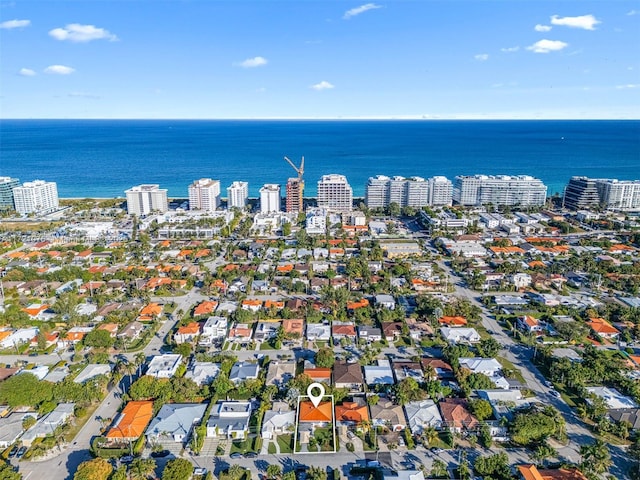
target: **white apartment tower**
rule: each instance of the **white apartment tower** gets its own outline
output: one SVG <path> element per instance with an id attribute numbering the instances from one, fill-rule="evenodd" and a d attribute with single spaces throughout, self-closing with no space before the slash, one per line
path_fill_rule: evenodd
<path id="1" fill-rule="evenodd" d="M 166 212 L 168 209 L 167 189 L 160 189 L 158 184 L 142 184 L 144 185 L 135 186 L 125 191 L 127 202 L 127 208 L 128 214 L 133 215 L 142 216 L 147 215 L 153 212 Z"/>
<path id="2" fill-rule="evenodd" d="M 622 181 L 615 179 L 597 179 L 596 184 L 600 199 L 600 203 L 604 206 L 604 208 L 621 211 L 640 211 L 640 180 L 630 181 Z"/>
<path id="3" fill-rule="evenodd" d="M 234 181 L 227 189 L 227 208 L 235 208 L 243 209 L 246 207 L 248 198 L 248 183 L 240 181 Z"/>
<path id="4" fill-rule="evenodd" d="M 406 195 L 406 200 L 405 204 L 400 206 L 419 207 L 426 206 L 429 202 L 429 183 L 424 180 L 426 179 L 419 177 L 411 177 L 405 181 Z"/>
<path id="5" fill-rule="evenodd" d="M 366 186 L 365 197 L 365 203 L 367 207 L 371 209 L 380 208 L 386 208 L 389 202 L 388 187 L 390 181 L 389 177 L 382 175 L 377 175 L 377 176 L 369 178 Z"/>
<path id="6" fill-rule="evenodd" d="M 317 203 L 319 207 L 323 207 L 331 211 L 342 213 L 351 212 L 353 205 L 353 194 L 352 189 L 345 176 L 337 174 L 323 175 L 317 185 Z"/>
<path id="7" fill-rule="evenodd" d="M 490 204 L 497 206 L 540 206 L 545 204 L 547 188 L 540 180 L 530 176 L 522 175 L 517 176 L 501 175 L 496 176 L 476 175 L 472 176 L 456 176 L 453 191 L 453 199 L 456 204 L 467 206 L 478 206 Z"/>
<path id="8" fill-rule="evenodd" d="M 451 205 L 452 203 L 453 185 L 450 180 L 443 176 L 434 176 L 428 180 L 428 199 L 427 204 L 436 206 Z"/>
<path id="9" fill-rule="evenodd" d="M 368 208 L 387 208 L 391 202 L 401 207 L 420 207 L 428 205 L 451 205 L 452 183 L 444 177 L 434 177 L 428 180 L 420 177 L 414 177 L 406 178 L 398 176 L 392 178 L 381 175 L 368 178 L 365 196 L 365 202 Z"/>
<path id="10" fill-rule="evenodd" d="M 280 185 L 276 184 L 266 184 L 259 190 L 260 196 L 260 212 L 264 213 L 281 212 L 281 192 Z"/>
<path id="11" fill-rule="evenodd" d="M 13 188 L 13 192 L 15 208 L 18 213 L 22 215 L 47 213 L 56 210 L 59 205 L 57 186 L 56 182 L 49 182 L 41 180 L 36 180 L 32 182 L 26 182 L 21 186 L 17 186 Z"/>
<path id="12" fill-rule="evenodd" d="M 208 178 L 204 178 L 193 182 L 188 188 L 189 198 L 189 210 L 201 210 L 209 212 L 214 212 L 220 205 L 220 181 Z"/>

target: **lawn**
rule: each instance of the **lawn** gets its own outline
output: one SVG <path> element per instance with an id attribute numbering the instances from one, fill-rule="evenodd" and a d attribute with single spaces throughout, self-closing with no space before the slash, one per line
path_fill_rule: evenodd
<path id="1" fill-rule="evenodd" d="M 292 453 L 292 444 L 293 438 L 292 434 L 286 434 L 277 436 L 277 442 L 279 446 L 281 453 Z"/>
<path id="2" fill-rule="evenodd" d="M 231 448 L 230 453 L 234 453 L 238 452 L 243 454 L 247 452 L 254 452 L 258 453 L 261 448 L 262 444 L 262 439 L 258 437 L 249 438 L 242 440 L 233 440 Z"/>
<path id="3" fill-rule="evenodd" d="M 502 357 L 495 357 L 502 366 L 503 371 L 508 377 L 512 375 L 513 377 L 524 385 L 527 385 L 519 369 L 516 368 L 515 365 L 508 360 Z M 511 375 L 507 375 L 507 371 L 509 374 Z"/>

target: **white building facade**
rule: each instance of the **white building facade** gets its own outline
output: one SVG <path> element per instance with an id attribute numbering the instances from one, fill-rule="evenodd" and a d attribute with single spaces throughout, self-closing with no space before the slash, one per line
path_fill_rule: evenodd
<path id="1" fill-rule="evenodd" d="M 36 180 L 32 182 L 26 182 L 21 186 L 13 187 L 13 197 L 16 211 L 22 215 L 47 213 L 56 210 L 59 206 L 59 200 L 56 182 L 49 182 L 41 180 Z"/>
<path id="2" fill-rule="evenodd" d="M 407 178 L 399 176 L 389 177 L 382 175 L 370 177 L 366 185 L 365 202 L 368 208 L 387 208 L 391 203 L 395 203 L 400 207 L 420 207 L 428 205 L 451 205 L 452 195 L 452 183 L 445 177 L 434 177 L 427 180 L 420 177 L 413 177 Z"/>
<path id="3" fill-rule="evenodd" d="M 632 180 L 622 181 L 615 179 L 597 179 L 596 184 L 601 204 L 604 208 L 621 211 L 640 211 L 640 180 L 630 181 Z"/>
<path id="4" fill-rule="evenodd" d="M 159 212 L 163 213 L 168 211 L 168 198 L 166 189 L 160 189 L 158 184 L 142 184 L 144 185 L 135 186 L 125 191 L 127 202 L 127 214 L 141 216 L 148 215 L 153 212 Z"/>
<path id="5" fill-rule="evenodd" d="M 281 211 L 281 192 L 280 185 L 274 184 L 265 184 L 260 190 L 260 212 L 264 214 L 265 213 L 270 213 L 277 212 Z"/>
<path id="6" fill-rule="evenodd" d="M 352 188 L 344 175 L 334 174 L 322 176 L 317 185 L 317 202 L 318 206 L 334 212 L 344 213 L 351 212 L 353 205 L 353 193 Z"/>
<path id="7" fill-rule="evenodd" d="M 246 207 L 248 198 L 248 182 L 238 181 L 234 181 L 227 189 L 227 208 L 236 208 L 243 209 Z"/>
<path id="8" fill-rule="evenodd" d="M 482 175 L 475 175 L 471 176 L 456 176 L 453 191 L 453 201 L 457 204 L 465 206 L 478 206 L 490 204 L 497 206 L 540 206 L 545 204 L 547 188 L 540 180 L 530 176 L 522 175 L 517 176 L 501 175 L 494 176 Z"/>
<path id="9" fill-rule="evenodd" d="M 189 200 L 189 210 L 199 210 L 213 212 L 219 208 L 220 204 L 220 181 L 208 178 L 205 178 L 194 181 L 188 188 Z"/>

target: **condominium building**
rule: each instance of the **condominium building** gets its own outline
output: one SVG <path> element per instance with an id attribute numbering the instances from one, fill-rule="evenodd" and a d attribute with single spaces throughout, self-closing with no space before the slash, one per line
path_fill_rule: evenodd
<path id="1" fill-rule="evenodd" d="M 570 180 L 565 189 L 563 201 L 564 207 L 573 210 L 578 210 L 598 206 L 600 203 L 600 199 L 596 182 L 596 179 L 592 179 L 582 176 L 573 176 Z"/>
<path id="2" fill-rule="evenodd" d="M 540 180 L 530 176 L 522 175 L 515 176 L 503 175 L 492 176 L 484 175 L 474 175 L 472 176 L 456 176 L 453 188 L 453 201 L 459 205 L 468 206 L 478 206 L 490 204 L 497 206 L 536 206 L 545 205 L 547 188 Z"/>
<path id="3" fill-rule="evenodd" d="M 260 196 L 260 212 L 265 213 L 280 212 L 281 208 L 281 192 L 280 185 L 276 184 L 266 184 L 259 190 Z"/>
<path id="4" fill-rule="evenodd" d="M 32 182 L 26 182 L 21 186 L 17 186 L 13 188 L 13 194 L 15 207 L 16 211 L 22 215 L 47 213 L 56 210 L 59 205 L 57 186 L 56 182 L 49 182 L 41 180 L 36 180 Z"/>
<path id="5" fill-rule="evenodd" d="M 248 183 L 240 181 L 234 181 L 227 189 L 227 208 L 236 208 L 243 209 L 246 207 L 248 198 Z"/>
<path id="6" fill-rule="evenodd" d="M 125 191 L 127 202 L 127 208 L 128 214 L 133 215 L 142 216 L 147 215 L 153 212 L 166 212 L 168 209 L 167 189 L 160 189 L 158 184 L 142 184 L 144 185 L 135 186 Z"/>
<path id="7" fill-rule="evenodd" d="M 189 200 L 189 210 L 201 210 L 210 212 L 214 212 L 220 205 L 220 182 L 209 178 L 205 178 L 194 181 L 188 188 Z"/>
<path id="8" fill-rule="evenodd" d="M 14 209 L 14 198 L 13 189 L 19 186 L 19 179 L 15 178 L 7 177 L 0 177 L 0 210 L 7 210 Z"/>
<path id="9" fill-rule="evenodd" d="M 365 201 L 368 208 L 385 208 L 394 203 L 401 207 L 420 207 L 428 205 L 451 205 L 452 183 L 444 177 L 434 177 L 428 180 L 420 177 L 413 177 L 407 178 L 396 176 L 392 178 L 382 175 L 369 178 L 366 188 Z"/>
<path id="10" fill-rule="evenodd" d="M 337 174 L 323 175 L 317 185 L 317 203 L 319 207 L 323 207 L 331 211 L 343 213 L 351 211 L 353 206 L 353 194 L 352 189 L 345 176 Z"/>
<path id="11" fill-rule="evenodd" d="M 297 212 L 303 212 L 303 201 L 304 181 L 298 178 L 289 178 L 286 185 L 286 213 Z"/>
<path id="12" fill-rule="evenodd" d="M 597 179 L 596 186 L 598 191 L 600 203 L 604 208 L 621 211 L 640 211 L 640 180 L 629 181 L 622 181 L 615 179 Z"/>

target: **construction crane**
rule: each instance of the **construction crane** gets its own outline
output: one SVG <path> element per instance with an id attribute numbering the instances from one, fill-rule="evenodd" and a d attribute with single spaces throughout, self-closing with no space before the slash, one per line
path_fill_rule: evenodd
<path id="1" fill-rule="evenodd" d="M 296 167 L 296 166 L 289 158 L 285 156 L 284 158 L 298 174 L 298 179 L 301 183 L 303 181 L 304 167 L 304 156 L 302 157 L 301 162 L 299 167 Z"/>

